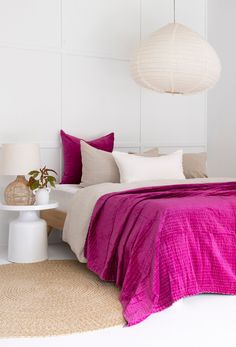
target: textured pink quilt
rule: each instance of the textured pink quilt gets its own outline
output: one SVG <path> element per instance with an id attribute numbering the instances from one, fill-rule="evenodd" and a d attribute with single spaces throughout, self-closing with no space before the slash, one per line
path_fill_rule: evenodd
<path id="1" fill-rule="evenodd" d="M 181 185 L 144 188 L 104 195 L 98 201 L 93 212 L 86 243 L 85 252 L 88 262 L 88 267 L 102 279 L 108 281 L 114 281 L 121 289 L 120 300 L 122 304 L 124 316 L 130 326 L 143 320 L 151 314 L 166 308 L 179 299 L 191 295 L 202 293 L 236 294 L 236 182 L 230 183 L 221 183 Z"/>

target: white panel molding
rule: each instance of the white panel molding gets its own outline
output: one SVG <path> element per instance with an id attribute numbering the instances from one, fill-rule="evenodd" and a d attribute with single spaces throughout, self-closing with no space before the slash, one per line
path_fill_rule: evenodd
<path id="1" fill-rule="evenodd" d="M 16 44 L 8 42 L 0 42 L 0 48 L 11 48 L 11 49 L 41 52 L 47 54 L 57 54 L 73 56 L 84 57 L 94 59 L 98 59 L 111 60 L 125 62 L 130 62 L 130 59 L 128 59 L 120 57 L 116 57 L 109 55 L 103 55 L 88 53 L 89 52 L 74 49 L 52 48 L 48 48 L 44 46 L 38 46 L 28 45 Z"/>
<path id="2" fill-rule="evenodd" d="M 61 176 L 62 160 L 62 151 L 59 134 L 59 130 L 64 127 L 69 133 L 90 138 L 115 130 L 116 134 L 115 150 L 138 152 L 154 147 L 159 147 L 161 153 L 170 153 L 181 147 L 186 152 L 206 151 L 207 145 L 207 93 L 201 99 L 192 102 L 187 99 L 181 103 L 161 95 L 154 95 L 132 83 L 128 68 L 131 53 L 140 40 L 146 37 L 152 32 L 172 20 L 173 14 L 173 0 L 147 0 L 99 1 L 99 10 L 94 12 L 98 5 L 95 0 L 53 0 L 47 5 L 47 1 L 28 1 L 29 8 L 36 18 L 32 24 L 30 16 L 25 22 L 20 15 L 23 7 L 17 0 L 11 0 L 15 13 L 7 13 L 10 1 L 0 1 L 0 12 L 3 16 L 0 39 L 0 48 L 4 53 L 0 83 L 0 89 L 12 98 L 2 100 L 2 118 L 2 137 L 0 143 L 34 140 L 40 145 L 42 156 L 42 164 L 51 165 Z M 205 37 L 207 33 L 207 0 L 176 0 L 177 12 L 177 19 L 197 30 L 203 28 L 203 18 L 205 21 Z M 0 244 L 6 244 L 8 224 L 6 217 L 0 214 L 0 223 L 3 232 L 0 236 Z M 78 21 L 76 11 L 81 7 L 89 16 L 91 23 Z M 97 43 L 93 18 L 100 25 Z M 32 130 L 33 122 L 42 118 L 39 129 Z M 105 31 L 101 20 L 108 17 L 107 25 L 109 31 Z M 84 88 L 87 88 L 86 103 L 78 99 L 84 96 Z M 6 185 L 6 177 L 1 177 L 0 188 Z M 35 63 L 26 63 L 30 57 L 35 54 Z M 46 23 L 41 22 L 48 5 Z M 66 59 L 71 70 L 67 71 L 63 65 Z M 73 100 L 66 101 L 73 91 L 76 95 Z M 89 77 L 91 66 L 95 66 L 93 71 L 95 76 Z M 82 36 L 78 35 L 80 29 L 84 29 Z M 71 60 L 76 60 L 75 66 L 71 65 Z M 125 18 L 124 22 L 120 21 L 124 13 Z M 87 60 L 86 64 L 82 65 L 81 60 Z M 45 73 L 45 81 L 40 77 Z M 76 90 L 79 78 L 81 83 Z M 36 89 L 32 97 L 31 90 Z M 19 64 L 18 70 L 13 68 Z M 192 5 L 197 11 L 192 11 Z M 94 11 L 91 17 L 89 11 Z M 64 88 L 67 82 L 69 88 Z M 33 31 L 29 30 L 33 24 Z M 23 58 L 19 61 L 21 54 Z"/>
<path id="3" fill-rule="evenodd" d="M 207 145 L 203 143 L 165 143 L 161 142 L 159 143 L 151 142 L 147 142 L 142 144 L 142 147 L 162 147 L 177 148 L 175 147 L 184 148 L 192 148 L 196 147 L 196 148 L 200 147 L 204 147 Z"/>
<path id="4" fill-rule="evenodd" d="M 132 147 L 130 148 L 149 147 L 165 147 L 174 148 L 178 147 L 189 148 L 195 148 L 193 147 L 199 148 L 206 147 L 206 143 L 170 143 L 146 142 L 141 144 L 141 146 L 139 142 L 115 142 L 115 148 L 127 148 Z M 57 142 L 43 142 L 39 143 L 40 148 L 45 149 L 59 149 L 61 148 L 61 144 Z M 2 146 L 2 144 L 0 144 L 0 149 Z"/>

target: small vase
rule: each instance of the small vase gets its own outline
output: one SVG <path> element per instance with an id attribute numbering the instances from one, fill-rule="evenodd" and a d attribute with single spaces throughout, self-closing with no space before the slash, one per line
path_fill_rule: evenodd
<path id="1" fill-rule="evenodd" d="M 34 193 L 36 197 L 36 205 L 44 205 L 49 203 L 49 200 L 50 188 L 44 188 L 42 189 L 38 189 L 34 191 Z"/>

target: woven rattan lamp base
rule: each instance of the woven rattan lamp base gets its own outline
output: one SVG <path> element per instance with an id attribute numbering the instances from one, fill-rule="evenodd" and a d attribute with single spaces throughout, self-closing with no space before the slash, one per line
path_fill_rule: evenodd
<path id="1" fill-rule="evenodd" d="M 7 205 L 33 205 L 35 201 L 35 197 L 28 185 L 27 186 L 28 182 L 24 176 L 17 176 L 17 178 L 11 183 L 7 186 L 4 193 L 5 201 Z"/>

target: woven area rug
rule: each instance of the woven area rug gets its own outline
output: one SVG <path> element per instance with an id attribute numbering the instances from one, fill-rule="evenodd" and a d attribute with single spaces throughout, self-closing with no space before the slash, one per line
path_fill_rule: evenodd
<path id="1" fill-rule="evenodd" d="M 20 337 L 47 336 L 89 331 L 119 325 L 125 324 L 122 314 L 122 309 L 119 300 L 119 290 L 112 284 L 101 281 L 82 264 L 74 260 L 58 260 L 31 264 L 13 264 L 0 266 L 0 337 Z"/>

